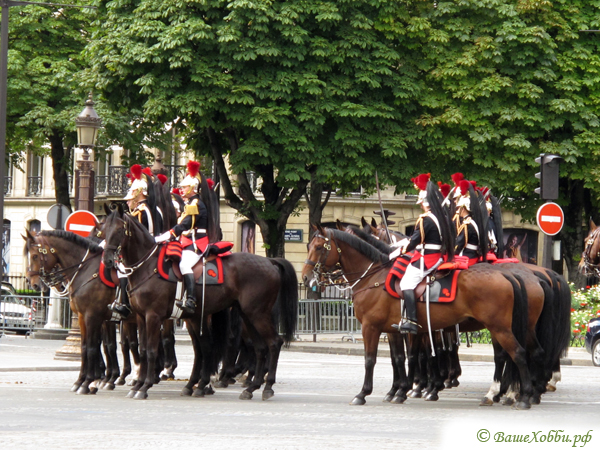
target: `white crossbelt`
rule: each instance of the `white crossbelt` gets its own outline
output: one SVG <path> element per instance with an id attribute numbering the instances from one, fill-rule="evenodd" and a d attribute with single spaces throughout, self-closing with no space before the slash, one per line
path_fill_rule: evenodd
<path id="1" fill-rule="evenodd" d="M 415 248 L 418 250 L 423 250 L 421 249 L 430 250 L 441 250 L 442 246 L 443 245 L 437 244 L 425 244 L 424 246 L 421 244 L 420 244 Z"/>
<path id="2" fill-rule="evenodd" d="M 468 242 L 465 246 L 465 248 L 472 250 L 473 250 L 477 251 L 479 248 L 478 246 L 473 244 L 468 244 Z"/>

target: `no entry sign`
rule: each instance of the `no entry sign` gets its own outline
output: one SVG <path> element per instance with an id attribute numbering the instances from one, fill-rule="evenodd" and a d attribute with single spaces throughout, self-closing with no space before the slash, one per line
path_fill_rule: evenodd
<path id="1" fill-rule="evenodd" d="M 560 206 L 555 203 L 550 202 L 542 205 L 537 212 L 537 223 L 540 229 L 546 234 L 552 236 L 560 232 L 564 224 L 564 214 Z"/>
<path id="2" fill-rule="evenodd" d="M 98 222 L 98 220 L 94 214 L 88 211 L 84 210 L 80 210 L 72 213 L 67 219 L 65 225 L 65 230 L 72 232 L 79 235 L 83 237 L 88 237 L 90 233 L 95 226 Z"/>

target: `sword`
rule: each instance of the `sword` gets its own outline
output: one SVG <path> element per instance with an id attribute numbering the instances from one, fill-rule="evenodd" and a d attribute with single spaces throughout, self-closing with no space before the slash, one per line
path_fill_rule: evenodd
<path id="1" fill-rule="evenodd" d="M 428 329 L 431 346 L 432 356 L 434 357 L 436 356 L 435 351 L 431 325 L 430 308 L 430 288 L 428 280 L 426 280 L 426 308 Z M 421 255 L 421 275 L 424 279 L 424 255 L 425 249 L 423 243 L 423 247 Z"/>
<path id="2" fill-rule="evenodd" d="M 392 242 L 390 233 L 388 228 L 387 221 L 383 207 L 381 197 L 380 188 L 378 178 L 378 173 L 377 170 L 375 175 L 376 179 L 376 184 L 377 190 L 380 209 L 382 218 L 382 222 L 384 226 L 388 238 L 388 242 L 391 244 Z"/>
<path id="3" fill-rule="evenodd" d="M 202 337 L 203 331 L 203 325 L 205 298 L 206 275 L 206 259 L 203 255 L 202 259 L 203 265 L 203 277 L 202 290 L 202 294 L 201 303 L 202 301 L 201 314 L 200 334 Z"/>

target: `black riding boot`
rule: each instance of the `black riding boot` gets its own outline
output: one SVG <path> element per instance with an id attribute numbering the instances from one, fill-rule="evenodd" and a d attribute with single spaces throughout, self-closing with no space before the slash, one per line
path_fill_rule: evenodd
<path id="1" fill-rule="evenodd" d="M 406 320 L 401 323 L 400 328 L 400 333 L 406 333 L 417 334 L 418 329 L 417 320 L 416 302 L 414 290 L 404 290 L 403 293 L 404 301 L 406 312 Z"/>
<path id="2" fill-rule="evenodd" d="M 177 306 L 181 308 L 185 312 L 189 314 L 193 314 L 195 310 L 196 306 L 195 287 L 195 279 L 193 274 L 184 274 L 184 282 L 186 290 L 186 300 L 184 304 L 181 300 L 176 302 Z"/>
<path id="3" fill-rule="evenodd" d="M 119 278 L 120 296 L 120 302 L 115 301 L 110 308 L 113 311 L 118 313 L 123 319 L 127 318 L 131 314 L 131 310 L 128 293 L 127 292 L 128 278 Z"/>

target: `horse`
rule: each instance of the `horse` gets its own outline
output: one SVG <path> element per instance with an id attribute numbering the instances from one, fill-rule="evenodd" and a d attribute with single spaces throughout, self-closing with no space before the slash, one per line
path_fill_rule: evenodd
<path id="1" fill-rule="evenodd" d="M 115 289 L 103 284 L 98 276 L 98 272 L 103 249 L 92 241 L 70 232 L 57 230 L 58 231 L 42 231 L 36 235 L 26 230 L 25 242 L 25 251 L 28 261 L 26 276 L 27 281 L 34 289 L 39 290 L 42 282 L 49 286 L 65 286 L 63 291 L 69 293 L 71 309 L 78 315 L 81 332 L 81 366 L 79 376 L 70 390 L 79 394 L 88 394 L 97 392 L 96 386 L 89 387 L 91 383 L 102 378 L 101 359 L 100 348 L 103 324 L 111 318 L 111 314 L 107 307 L 115 298 Z M 116 345 L 107 345 L 107 357 L 112 371 L 104 387 L 110 390 L 114 389 L 119 373 Z M 107 331 L 106 336 L 110 339 L 114 334 Z"/>
<path id="2" fill-rule="evenodd" d="M 353 300 L 357 319 L 361 322 L 365 352 L 365 379 L 362 390 L 353 400 L 352 404 L 364 404 L 366 395 L 372 393 L 372 377 L 380 332 L 392 333 L 396 330 L 391 325 L 399 323 L 401 316 L 399 302 L 391 297 L 383 288 L 386 274 L 382 269 L 386 256 L 355 236 L 336 230 L 323 228 L 317 225 L 308 247 L 308 254 L 302 273 L 303 282 L 310 287 L 326 273 L 332 271 L 337 265 L 341 266 L 343 273 L 354 278 L 349 281 L 353 289 Z M 432 329 L 442 329 L 473 318 L 487 328 L 493 337 L 507 353 L 518 369 L 518 377 L 511 381 L 519 384 L 520 396 L 515 408 L 519 409 L 530 409 L 533 392 L 526 351 L 523 346 L 526 335 L 527 313 L 527 302 L 517 280 L 508 274 L 482 264 L 460 272 L 455 301 L 444 304 L 435 303 L 430 305 L 430 316 Z M 419 323 L 425 323 L 426 309 L 420 302 L 417 308 Z M 419 332 L 425 332 L 423 327 Z"/>
<path id="3" fill-rule="evenodd" d="M 189 381 L 182 391 L 182 395 L 201 395 L 210 382 L 209 364 L 213 361 L 207 333 L 201 334 L 199 330 L 207 324 L 207 317 L 223 311 L 232 306 L 238 307 L 253 341 L 257 361 L 256 374 L 251 384 L 240 395 L 240 399 L 251 399 L 254 391 L 260 388 L 266 371 L 268 375 L 262 395 L 263 401 L 274 396 L 273 387 L 281 346 L 290 342 L 295 333 L 298 302 L 297 279 L 293 266 L 284 258 L 268 258 L 248 253 L 234 253 L 222 258 L 224 279 L 222 284 L 201 286 L 196 284 L 197 298 L 202 300 L 192 315 L 184 313 L 182 317 L 186 319 L 195 353 L 194 366 Z M 123 212 L 123 207 L 119 206 L 107 216 L 104 230 L 106 241 L 103 259 L 108 268 L 113 266 L 116 256 L 120 255 L 129 274 L 131 305 L 137 314 L 140 333 L 140 351 L 142 358 L 142 373 L 145 378 L 133 386 L 128 396 L 138 399 L 145 399 L 154 381 L 152 376 L 157 355 L 161 321 L 170 317 L 174 305 L 176 293 L 176 283 L 160 278 L 156 272 L 158 260 L 157 249 L 153 236 L 136 220 Z M 283 338 L 279 334 L 273 319 L 273 307 L 277 301 L 281 310 L 279 324 L 283 332 Z M 191 390 L 198 381 L 198 388 Z"/>

